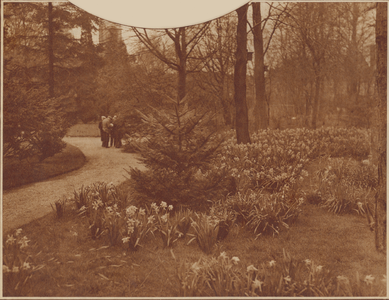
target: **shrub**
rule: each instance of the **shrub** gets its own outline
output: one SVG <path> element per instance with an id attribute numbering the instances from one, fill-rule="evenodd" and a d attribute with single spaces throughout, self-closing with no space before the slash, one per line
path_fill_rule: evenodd
<path id="1" fill-rule="evenodd" d="M 66 146 L 62 139 L 70 125 L 66 118 L 66 112 L 63 104 L 68 97 L 49 98 L 46 88 L 38 88 L 27 90 L 19 84 L 10 83 L 8 87 L 4 96 L 4 128 L 3 133 L 4 157 L 16 157 L 23 159 L 38 156 L 40 161 L 61 151 Z"/>

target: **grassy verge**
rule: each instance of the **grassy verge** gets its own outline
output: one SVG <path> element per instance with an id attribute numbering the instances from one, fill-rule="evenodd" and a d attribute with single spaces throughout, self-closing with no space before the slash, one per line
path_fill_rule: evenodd
<path id="1" fill-rule="evenodd" d="M 93 123 L 91 124 L 77 124 L 68 129 L 66 136 L 77 137 L 98 137 L 100 136 L 100 132 L 98 128 L 98 124 Z"/>
<path id="2" fill-rule="evenodd" d="M 162 247 L 162 238 L 149 236 L 138 252 L 130 252 L 121 245 L 114 247 L 108 247 L 109 243 L 104 237 L 92 241 L 88 223 L 68 209 L 63 219 L 56 219 L 54 213 L 24 226 L 22 235 L 26 235 L 30 241 L 28 249 L 32 264 L 45 267 L 33 273 L 21 291 L 9 291 L 5 296 L 16 295 L 48 297 L 56 296 L 61 297 L 81 296 L 96 297 L 164 297 L 179 296 L 177 292 L 179 285 L 175 275 L 179 262 L 185 260 L 193 264 L 205 255 L 195 243 L 187 244 L 189 237 L 179 241 L 172 250 Z M 316 264 L 332 270 L 334 275 L 344 275 L 353 280 L 358 272 L 362 278 L 371 274 L 380 279 L 386 272 L 386 257 L 376 252 L 374 246 L 374 235 L 365 224 L 365 220 L 361 216 L 349 215 L 339 216 L 329 213 L 322 208 L 306 204 L 301 215 L 290 229 L 282 231 L 278 237 L 262 236 L 257 239 L 243 228 L 235 226 L 226 239 L 220 242 L 212 255 L 217 256 L 224 250 L 229 257 L 235 256 L 239 257 L 241 266 L 255 265 L 272 260 L 280 261 L 284 249 L 297 260 L 311 259 Z"/>
<path id="3" fill-rule="evenodd" d="M 15 159 L 10 160 L 6 159 L 4 160 L 3 175 L 3 189 L 5 190 L 26 184 L 41 181 L 79 168 L 83 166 L 85 162 L 85 156 L 77 147 L 67 144 L 63 151 L 41 162 L 36 159 L 32 159 L 28 162 Z"/>

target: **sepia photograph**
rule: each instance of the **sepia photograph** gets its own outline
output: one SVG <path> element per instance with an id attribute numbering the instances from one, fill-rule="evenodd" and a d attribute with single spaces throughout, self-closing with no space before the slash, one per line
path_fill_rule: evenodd
<path id="1" fill-rule="evenodd" d="M 130 7 L 83 0 L 49 1 L 1 1 L 1 76 L 2 260 L 2 297 L 148 298 L 231 297 L 310 297 L 387 298 L 387 2 L 316 2 L 312 1 L 268 2 L 243 0 L 188 1 L 127 1 Z"/>

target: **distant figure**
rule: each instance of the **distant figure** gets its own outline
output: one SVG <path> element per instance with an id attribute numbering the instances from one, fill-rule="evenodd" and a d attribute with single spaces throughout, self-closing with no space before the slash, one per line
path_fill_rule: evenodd
<path id="1" fill-rule="evenodd" d="M 109 116 L 109 117 L 103 120 L 102 123 L 103 133 L 104 131 L 103 137 L 104 135 L 103 142 L 103 147 L 109 148 L 109 140 L 111 127 L 112 117 Z"/>
<path id="2" fill-rule="evenodd" d="M 113 118 L 111 130 L 110 135 L 111 133 L 110 143 L 110 147 L 115 146 L 116 146 L 116 144 L 118 136 L 117 137 L 118 133 L 117 118 L 116 114 Z"/>
<path id="3" fill-rule="evenodd" d="M 103 142 L 104 140 L 104 133 L 102 124 L 104 119 L 106 119 L 106 117 L 104 116 L 102 116 L 100 121 L 98 125 L 99 130 L 100 130 L 101 141 Z M 102 146 L 104 146 L 103 144 Z"/>
<path id="4" fill-rule="evenodd" d="M 115 123 L 117 135 L 116 134 L 115 147 L 117 148 L 121 148 L 122 144 L 122 140 L 124 136 L 125 132 L 125 127 L 123 118 L 121 118 L 119 117 L 116 121 Z"/>

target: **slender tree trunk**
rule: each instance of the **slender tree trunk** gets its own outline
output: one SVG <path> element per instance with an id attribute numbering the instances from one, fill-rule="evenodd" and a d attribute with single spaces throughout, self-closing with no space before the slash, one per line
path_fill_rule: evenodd
<path id="1" fill-rule="evenodd" d="M 181 28 L 179 29 L 180 33 L 180 37 L 181 39 L 180 46 L 180 50 L 177 54 L 179 60 L 178 77 L 178 100 L 180 100 L 184 98 L 186 94 L 186 78 L 187 74 L 186 65 L 187 56 L 186 49 L 187 48 L 186 41 L 186 35 L 185 28 Z"/>
<path id="2" fill-rule="evenodd" d="M 254 130 L 256 131 L 259 129 L 266 129 L 268 124 L 267 105 L 265 95 L 264 57 L 262 32 L 261 25 L 261 2 L 252 2 L 253 14 L 253 19 L 254 49 L 254 71 L 255 91 L 254 114 Z"/>
<path id="3" fill-rule="evenodd" d="M 321 75 L 320 64 L 318 63 L 317 67 L 316 65 L 315 76 L 315 92 L 313 102 L 312 112 L 312 116 L 311 125 L 313 129 L 316 129 L 317 125 L 317 120 L 319 105 L 320 92 L 321 84 Z"/>
<path id="4" fill-rule="evenodd" d="M 237 41 L 236 60 L 234 72 L 234 96 L 236 107 L 236 132 L 238 144 L 245 143 L 243 144 L 250 143 L 250 139 L 248 125 L 248 112 L 246 100 L 246 83 L 247 61 L 247 10 L 248 6 L 247 4 L 237 9 L 238 18 L 237 33 Z"/>
<path id="5" fill-rule="evenodd" d="M 49 87 L 49 96 L 50 98 L 54 97 L 54 57 L 53 46 L 54 32 L 53 15 L 53 11 L 52 13 L 53 7 L 52 2 L 49 2 L 48 5 L 48 48 L 49 68 L 49 77 L 48 81 Z"/>
<path id="6" fill-rule="evenodd" d="M 376 236 L 375 237 L 376 248 L 379 252 L 386 253 L 386 245 L 387 241 L 386 236 L 386 177 L 387 172 L 386 161 L 387 152 L 386 148 L 387 138 L 387 2 L 377 2 L 376 25 L 377 66 L 376 78 L 377 98 L 377 104 L 379 111 L 377 120 L 378 134 L 378 186 L 376 194 L 375 232 Z"/>

